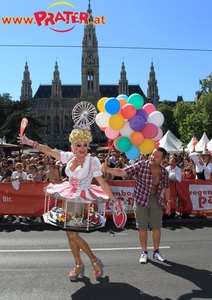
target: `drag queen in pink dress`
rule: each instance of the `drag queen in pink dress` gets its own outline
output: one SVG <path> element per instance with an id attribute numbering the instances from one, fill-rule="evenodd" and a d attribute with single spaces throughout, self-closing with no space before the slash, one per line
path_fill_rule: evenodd
<path id="1" fill-rule="evenodd" d="M 70 200 L 78 197 L 89 200 L 94 200 L 100 197 L 104 199 L 110 199 L 112 203 L 116 203 L 114 199 L 113 193 L 109 186 L 102 176 L 101 165 L 99 160 L 97 157 L 93 157 L 88 154 L 89 144 L 92 140 L 91 130 L 79 128 L 74 128 L 69 137 L 69 141 L 71 142 L 72 152 L 59 152 L 50 148 L 49 146 L 38 143 L 29 139 L 24 135 L 19 135 L 18 139 L 19 143 L 29 145 L 43 153 L 48 155 L 67 164 L 65 172 L 69 178 L 69 181 L 62 182 L 61 184 L 50 184 L 45 188 L 45 192 L 50 196 L 65 200 Z M 95 256 L 87 243 L 79 234 L 79 232 L 73 231 L 66 231 L 70 247 L 74 257 L 75 263 L 75 268 L 70 272 L 69 277 L 71 281 L 76 281 L 79 275 L 83 276 L 85 267 L 80 255 L 80 250 L 84 251 L 89 258 L 93 266 L 94 272 L 93 272 L 96 278 L 102 277 L 103 273 L 103 265 L 100 259 Z M 100 186 L 90 184 L 94 176 Z"/>

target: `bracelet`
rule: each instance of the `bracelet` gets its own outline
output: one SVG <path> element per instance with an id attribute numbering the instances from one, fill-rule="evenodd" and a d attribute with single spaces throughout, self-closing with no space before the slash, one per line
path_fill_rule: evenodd
<path id="1" fill-rule="evenodd" d="M 167 203 L 171 203 L 173 201 L 171 200 L 167 200 Z"/>
<path id="2" fill-rule="evenodd" d="M 39 143 L 35 141 L 34 140 L 32 146 L 35 150 L 36 149 Z"/>

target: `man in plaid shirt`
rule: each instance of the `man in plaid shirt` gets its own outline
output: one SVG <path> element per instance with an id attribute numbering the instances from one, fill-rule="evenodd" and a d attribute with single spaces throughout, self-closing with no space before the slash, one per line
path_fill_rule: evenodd
<path id="1" fill-rule="evenodd" d="M 167 154 L 166 150 L 161 147 L 157 147 L 151 154 L 148 160 L 142 160 L 134 164 L 122 169 L 116 168 L 110 168 L 104 163 L 102 167 L 104 172 L 110 173 L 116 176 L 126 176 L 133 175 L 135 182 L 133 194 L 134 200 L 134 210 L 137 226 L 139 230 L 139 238 L 142 250 L 142 252 L 139 261 L 141 263 L 147 263 L 148 255 L 147 248 L 148 228 L 148 224 L 152 230 L 152 238 L 154 250 L 152 255 L 154 259 L 161 261 L 167 260 L 165 258 L 159 250 L 161 232 L 163 209 L 166 210 L 167 214 L 171 212 L 170 188 L 169 183 L 169 178 L 167 170 L 162 165 L 163 160 L 166 158 Z M 163 190 L 166 198 L 166 205 L 163 200 Z"/>

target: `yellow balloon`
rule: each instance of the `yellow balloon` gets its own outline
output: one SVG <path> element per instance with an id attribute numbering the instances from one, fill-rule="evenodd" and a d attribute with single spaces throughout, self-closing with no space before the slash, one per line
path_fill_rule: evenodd
<path id="1" fill-rule="evenodd" d="M 138 146 L 140 150 L 140 152 L 142 152 L 144 154 L 149 154 L 154 150 L 155 146 L 154 141 L 152 139 L 144 138 L 144 140 L 142 144 Z"/>
<path id="2" fill-rule="evenodd" d="M 105 107 L 104 108 L 105 103 L 108 98 L 109 97 L 102 97 L 99 101 L 98 100 L 97 107 L 100 112 L 106 112 Z"/>
<path id="3" fill-rule="evenodd" d="M 109 125 L 112 129 L 117 130 L 119 130 L 123 128 L 125 124 L 125 120 L 123 116 L 118 114 L 113 114 L 115 115 L 111 115 L 111 117 L 109 119 Z"/>

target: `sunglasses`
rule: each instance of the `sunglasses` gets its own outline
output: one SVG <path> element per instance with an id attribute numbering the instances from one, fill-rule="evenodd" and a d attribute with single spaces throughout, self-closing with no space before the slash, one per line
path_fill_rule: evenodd
<path id="1" fill-rule="evenodd" d="M 88 144 L 84 143 L 86 144 L 77 144 L 75 145 L 79 148 L 83 146 L 83 147 L 87 148 L 88 146 Z"/>

